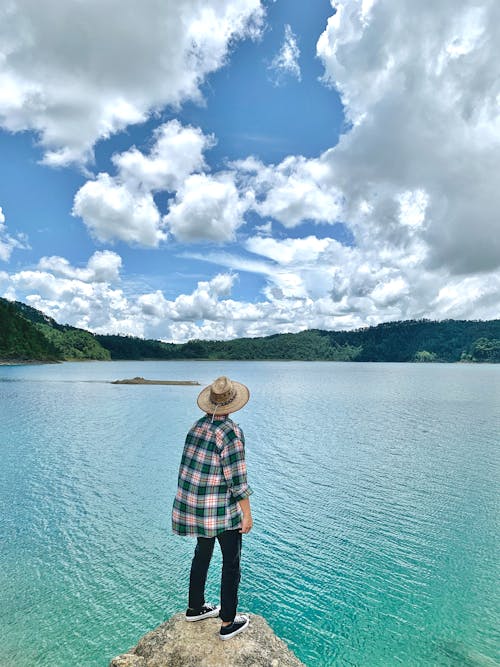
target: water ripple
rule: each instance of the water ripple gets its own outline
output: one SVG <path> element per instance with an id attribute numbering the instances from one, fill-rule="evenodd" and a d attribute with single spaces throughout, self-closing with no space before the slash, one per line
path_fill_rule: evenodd
<path id="1" fill-rule="evenodd" d="M 170 535 L 170 510 L 184 435 L 196 416 L 196 387 L 141 387 L 125 394 L 107 383 L 112 378 L 137 376 L 208 381 L 225 372 L 252 387 L 252 401 L 237 417 L 245 431 L 255 527 L 244 539 L 241 607 L 262 614 L 309 667 L 484 666 L 499 665 L 498 506 L 500 407 L 500 368 L 458 365 L 423 366 L 395 364 L 136 362 L 0 368 L 0 452 L 0 500 L 2 660 L 10 667 L 101 666 L 136 642 L 142 634 L 185 606 L 193 541 Z M 207 597 L 217 601 L 221 558 L 216 550 L 207 585 Z"/>

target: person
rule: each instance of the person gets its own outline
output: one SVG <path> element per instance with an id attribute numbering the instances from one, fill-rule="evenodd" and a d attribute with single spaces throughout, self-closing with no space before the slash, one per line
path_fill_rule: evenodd
<path id="1" fill-rule="evenodd" d="M 254 492 L 248 484 L 245 456 L 245 442 L 243 430 L 228 416 L 245 406 L 249 399 L 249 390 L 245 385 L 222 375 L 199 393 L 197 404 L 205 413 L 191 428 L 187 434 L 179 468 L 177 490 L 172 509 L 172 529 L 176 535 L 197 537 L 197 541 L 191 565 L 189 585 L 188 606 L 185 617 L 186 621 L 196 621 L 211 617 L 220 616 L 222 622 L 219 633 L 220 639 L 227 640 L 246 630 L 249 624 L 248 616 L 237 613 L 238 591 L 241 575 L 240 565 L 243 534 L 248 534 L 253 525 L 249 496 Z M 220 607 L 205 602 L 205 584 L 216 538 L 222 551 L 222 567 L 220 591 Z"/>

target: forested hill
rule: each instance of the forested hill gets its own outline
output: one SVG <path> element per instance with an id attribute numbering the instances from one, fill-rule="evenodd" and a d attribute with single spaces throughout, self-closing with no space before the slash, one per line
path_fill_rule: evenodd
<path id="1" fill-rule="evenodd" d="M 179 345 L 130 337 L 96 335 L 97 340 L 110 351 L 112 359 L 160 359 L 307 360 L 420 362 L 454 362 L 459 361 L 500 362 L 500 320 L 486 321 L 447 320 L 438 322 L 427 320 L 409 320 L 400 322 L 392 322 L 352 331 L 331 331 L 311 330 L 293 334 L 280 334 L 259 338 L 244 338 L 227 341 L 211 341 L 195 340 Z"/>
<path id="2" fill-rule="evenodd" d="M 213 341 L 193 340 L 181 345 L 120 335 L 95 335 L 82 329 L 60 324 L 40 311 L 20 302 L 10 302 L 0 297 L 0 360 L 137 359 L 160 359 L 297 360 L 374 361 L 403 362 L 500 362 L 500 320 L 483 321 L 455 320 L 432 321 L 428 320 L 410 320 L 386 323 L 351 331 L 333 331 L 311 330 L 293 334 L 279 334 L 258 338 L 244 338 L 227 341 Z"/>
<path id="3" fill-rule="evenodd" d="M 90 332 L 67 325 L 62 325 L 42 312 L 23 303 L 17 301 L 11 302 L 0 297 L 0 360 L 39 361 L 52 361 L 94 359 L 106 360 L 111 358 L 108 350 L 104 349 Z"/>
<path id="4" fill-rule="evenodd" d="M 59 353 L 52 344 L 37 328 L 34 324 L 20 314 L 15 304 L 0 298 L 0 360 L 28 360 L 55 361 L 60 358 Z"/>

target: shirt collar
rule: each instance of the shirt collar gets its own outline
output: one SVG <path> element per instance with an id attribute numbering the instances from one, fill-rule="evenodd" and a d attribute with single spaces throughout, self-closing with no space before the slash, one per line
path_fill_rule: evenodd
<path id="1" fill-rule="evenodd" d="M 215 415 L 213 419 L 213 421 L 223 421 L 225 420 L 230 416 L 227 414 L 223 415 Z M 210 419 L 212 419 L 212 415 L 207 413 L 205 416 Z"/>

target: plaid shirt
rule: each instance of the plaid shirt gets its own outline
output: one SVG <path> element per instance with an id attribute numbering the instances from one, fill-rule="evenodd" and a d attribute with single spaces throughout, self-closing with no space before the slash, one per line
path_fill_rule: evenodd
<path id="1" fill-rule="evenodd" d="M 224 531 L 239 528 L 241 525 L 242 513 L 237 502 L 247 497 L 253 492 L 247 482 L 244 443 L 244 435 L 239 426 L 226 416 L 216 416 L 212 423 L 211 416 L 205 415 L 195 423 L 187 434 L 179 470 L 177 492 L 174 500 L 172 512 L 172 529 L 175 534 L 202 537 L 212 537 Z"/>

